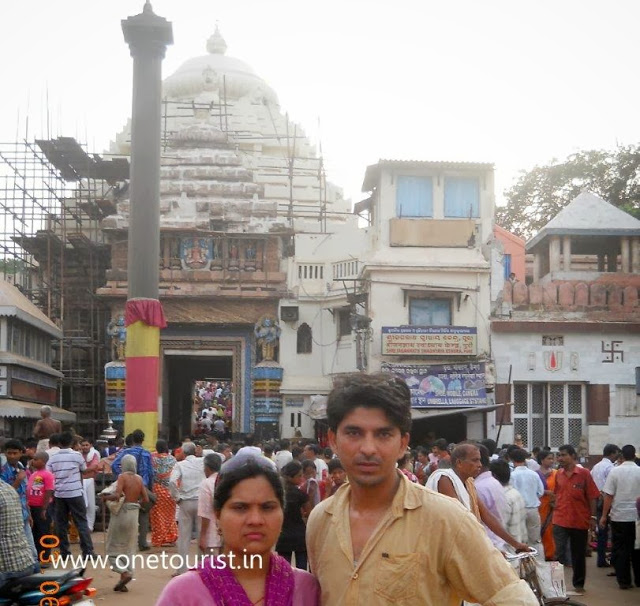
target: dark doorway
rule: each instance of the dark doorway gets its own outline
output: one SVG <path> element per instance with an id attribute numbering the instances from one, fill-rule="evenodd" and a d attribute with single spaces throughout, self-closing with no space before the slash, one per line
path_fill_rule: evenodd
<path id="1" fill-rule="evenodd" d="M 168 412 L 163 419 L 163 429 L 171 443 L 177 443 L 184 437 L 191 434 L 193 411 L 193 390 L 194 382 L 209 378 L 213 378 L 230 381 L 233 375 L 233 356 L 193 356 L 171 355 L 165 357 L 165 370 L 168 386 L 168 391 L 164 396 L 169 398 L 163 409 Z"/>
<path id="2" fill-rule="evenodd" d="M 414 420 L 412 424 L 411 435 L 411 442 L 412 446 L 424 445 L 429 441 L 428 434 L 433 433 L 436 439 L 444 438 L 449 443 L 457 443 L 466 439 L 467 433 L 467 416 L 461 413 L 443 416 L 439 416 Z"/>

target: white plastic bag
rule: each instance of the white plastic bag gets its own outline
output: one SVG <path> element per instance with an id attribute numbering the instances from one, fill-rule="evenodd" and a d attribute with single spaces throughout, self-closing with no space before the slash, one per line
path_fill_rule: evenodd
<path id="1" fill-rule="evenodd" d="M 560 563 L 556 561 L 546 562 L 535 560 L 535 566 L 539 584 L 544 598 L 566 598 L 566 590 L 564 574 L 564 566 Z"/>

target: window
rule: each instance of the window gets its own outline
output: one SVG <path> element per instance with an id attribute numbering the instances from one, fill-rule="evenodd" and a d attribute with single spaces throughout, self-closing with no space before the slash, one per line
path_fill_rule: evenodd
<path id="1" fill-rule="evenodd" d="M 432 179 L 428 177 L 398 176 L 396 186 L 396 213 L 399 218 L 406 217 L 433 217 L 433 196 Z"/>
<path id="2" fill-rule="evenodd" d="M 511 254 L 506 254 L 506 252 L 503 256 L 504 279 L 509 281 L 509 277 L 511 273 Z"/>
<path id="3" fill-rule="evenodd" d="M 291 412 L 290 415 L 290 426 L 293 428 L 300 428 L 302 425 L 302 415 L 299 411 L 298 413 Z M 297 420 L 297 425 L 296 423 Z"/>
<path id="4" fill-rule="evenodd" d="M 444 217 L 457 217 L 464 218 L 479 217 L 479 183 L 477 178 L 446 177 L 444 185 Z"/>
<path id="5" fill-rule="evenodd" d="M 522 436 L 525 447 L 548 446 L 555 449 L 564 444 L 571 444 L 577 448 L 583 433 L 586 401 L 583 384 L 544 383 L 515 383 L 514 388 L 514 433 Z"/>
<path id="6" fill-rule="evenodd" d="M 351 334 L 352 330 L 351 325 L 351 310 L 348 306 L 344 308 L 336 309 L 335 313 L 335 317 L 337 324 L 337 333 L 338 339 L 343 336 Z"/>
<path id="7" fill-rule="evenodd" d="M 312 353 L 312 332 L 311 328 L 308 324 L 304 323 L 297 329 L 297 354 L 305 354 Z"/>
<path id="8" fill-rule="evenodd" d="M 446 326 L 451 325 L 451 299 L 410 298 L 410 313 L 409 324 L 417 326 Z"/>

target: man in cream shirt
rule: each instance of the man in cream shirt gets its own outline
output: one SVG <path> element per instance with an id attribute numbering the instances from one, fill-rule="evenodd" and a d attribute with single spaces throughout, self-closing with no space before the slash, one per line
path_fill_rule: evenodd
<path id="1" fill-rule="evenodd" d="M 349 606 L 364 604 L 371 606 L 394 604 L 398 606 L 459 606 L 462 600 L 497 606 L 537 606 L 538 601 L 524 581 L 520 580 L 499 551 L 490 544 L 481 525 L 459 502 L 411 482 L 396 469 L 396 462 L 407 450 L 411 423 L 410 394 L 405 382 L 388 375 L 357 374 L 341 377 L 329 395 L 327 409 L 330 447 L 337 453 L 350 482 L 313 509 L 307 527 L 307 548 L 312 571 L 320 581 L 323 604 Z"/>

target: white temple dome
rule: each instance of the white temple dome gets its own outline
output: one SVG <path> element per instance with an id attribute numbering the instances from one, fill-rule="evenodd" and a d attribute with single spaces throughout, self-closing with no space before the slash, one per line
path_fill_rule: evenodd
<path id="1" fill-rule="evenodd" d="M 278 105 L 277 94 L 254 71 L 250 66 L 237 58 L 226 56 L 226 44 L 216 25 L 215 33 L 208 39 L 206 47 L 209 54 L 190 59 L 181 65 L 175 73 L 165 79 L 163 87 L 165 95 L 171 99 L 192 99 L 201 93 L 207 91 L 216 93 L 222 103 L 226 92 L 226 99 L 231 101 L 249 97 L 252 102 Z"/>

